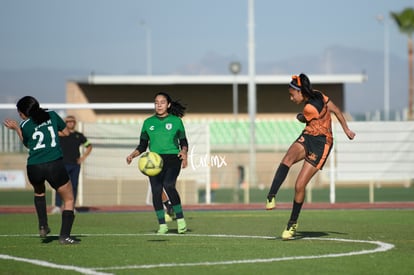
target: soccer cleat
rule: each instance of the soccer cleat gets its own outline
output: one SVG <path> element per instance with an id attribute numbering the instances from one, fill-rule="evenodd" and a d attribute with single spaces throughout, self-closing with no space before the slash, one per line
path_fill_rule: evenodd
<path id="1" fill-rule="evenodd" d="M 49 227 L 47 225 L 45 226 L 40 226 L 39 230 L 39 234 L 41 238 L 45 238 L 50 232 L 51 231 Z"/>
<path id="2" fill-rule="evenodd" d="M 60 237 L 59 239 L 59 243 L 63 245 L 68 245 L 77 244 L 80 242 L 73 239 L 70 237 Z"/>
<path id="3" fill-rule="evenodd" d="M 168 222 L 172 222 L 173 220 L 173 218 L 167 213 L 165 213 L 165 221 Z"/>
<path id="4" fill-rule="evenodd" d="M 285 240 L 289 240 L 293 239 L 296 233 L 297 227 L 298 227 L 298 223 L 294 223 L 290 224 L 290 222 L 286 229 L 282 232 L 282 239 Z"/>
<path id="5" fill-rule="evenodd" d="M 180 218 L 182 219 L 177 219 L 177 224 L 178 228 L 177 230 L 179 234 L 182 234 L 186 232 L 187 230 L 186 226 L 186 222 L 185 222 L 184 218 Z"/>
<path id="6" fill-rule="evenodd" d="M 275 197 L 272 197 L 270 201 L 269 198 L 267 198 L 266 203 L 266 210 L 273 210 L 276 206 Z"/>
<path id="7" fill-rule="evenodd" d="M 161 224 L 160 223 L 159 228 L 157 232 L 157 234 L 164 234 L 168 233 L 168 226 L 165 224 Z"/>
<path id="8" fill-rule="evenodd" d="M 56 206 L 52 209 L 51 214 L 60 214 L 61 212 L 61 208 Z"/>

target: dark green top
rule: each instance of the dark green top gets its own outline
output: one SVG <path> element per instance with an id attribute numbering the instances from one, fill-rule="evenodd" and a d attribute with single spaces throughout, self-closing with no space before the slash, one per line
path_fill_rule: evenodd
<path id="1" fill-rule="evenodd" d="M 53 111 L 48 111 L 50 119 L 45 122 L 38 125 L 30 118 L 21 122 L 20 126 L 23 138 L 23 143 L 29 150 L 29 154 L 27 162 L 27 165 L 38 164 L 53 161 L 62 157 L 62 150 L 59 141 L 58 132 L 64 129 L 66 125 L 62 118 Z"/>

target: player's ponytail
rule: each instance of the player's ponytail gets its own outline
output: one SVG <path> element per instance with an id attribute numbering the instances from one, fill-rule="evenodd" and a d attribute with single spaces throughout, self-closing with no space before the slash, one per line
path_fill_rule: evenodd
<path id="1" fill-rule="evenodd" d="M 300 80 L 300 89 L 302 93 L 302 95 L 310 99 L 311 98 L 318 98 L 322 96 L 320 92 L 313 89 L 310 81 L 308 77 L 308 76 L 303 73 L 301 73 L 298 77 Z"/>
<path id="2" fill-rule="evenodd" d="M 186 107 L 182 105 L 179 101 L 173 101 L 172 99 L 167 93 L 163 92 L 160 92 L 155 95 L 156 98 L 159 95 L 164 96 L 167 100 L 168 103 L 170 103 L 170 107 L 168 109 L 168 113 L 172 114 L 181 118 L 182 117 L 185 115 L 185 111 Z"/>
<path id="3" fill-rule="evenodd" d="M 16 105 L 17 109 L 27 117 L 29 117 L 38 125 L 46 121 L 50 118 L 49 113 L 44 109 L 40 108 L 39 102 L 33 97 L 29 96 L 25 96 L 18 101 Z"/>
<path id="4" fill-rule="evenodd" d="M 313 93 L 312 86 L 309 79 L 306 74 L 301 73 L 299 76 L 301 83 L 301 91 L 304 96 L 308 98 L 312 98 L 313 97 Z"/>
<path id="5" fill-rule="evenodd" d="M 169 110 L 168 108 L 168 112 L 172 114 L 181 118 L 185 115 L 185 111 L 186 107 L 182 105 L 182 104 L 177 101 L 172 101 Z"/>

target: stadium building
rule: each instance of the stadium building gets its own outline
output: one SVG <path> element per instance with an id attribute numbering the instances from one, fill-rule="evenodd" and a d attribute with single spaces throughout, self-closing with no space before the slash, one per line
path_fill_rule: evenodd
<path id="1" fill-rule="evenodd" d="M 188 117 L 200 116 L 207 117 L 214 117 L 232 114 L 234 113 L 233 99 L 234 87 L 237 91 L 238 115 L 248 114 L 248 76 L 241 75 L 237 76 L 171 76 L 107 76 L 91 75 L 84 79 L 68 81 L 66 93 L 67 103 L 113 103 L 115 108 L 115 103 L 134 103 L 153 102 L 154 94 L 160 91 L 164 91 L 170 94 L 174 100 L 178 99 L 187 106 Z M 258 117 L 265 115 L 278 115 L 298 112 L 301 108 L 290 102 L 287 90 L 287 86 L 291 79 L 291 75 L 259 75 L 255 77 L 256 89 L 256 107 Z M 314 89 L 322 91 L 328 95 L 342 110 L 346 111 L 344 98 L 345 92 L 345 84 L 361 83 L 367 78 L 362 73 L 353 75 L 309 75 Z M 87 109 L 85 110 L 68 110 L 71 114 L 75 115 L 82 121 L 94 122 L 136 118 L 143 114 L 148 116 L 148 110 L 122 110 L 118 109 L 108 110 Z"/>
<path id="2" fill-rule="evenodd" d="M 254 121 L 256 139 L 254 143 L 256 172 L 252 178 L 250 170 L 251 157 L 250 122 L 252 117 L 248 109 L 248 76 L 238 75 L 218 76 L 109 76 L 91 75 L 87 78 L 68 81 L 66 93 L 67 104 L 83 104 L 84 108 L 67 109 L 67 113 L 74 115 L 82 122 L 83 130 L 94 145 L 94 149 L 83 168 L 83 193 L 80 203 L 84 205 L 108 205 L 141 204 L 150 201 L 146 177 L 138 173 L 137 169 L 126 166 L 125 157 L 134 149 L 138 142 L 141 125 L 144 119 L 153 113 L 154 94 L 163 90 L 188 107 L 184 119 L 190 144 L 189 167 L 183 170 L 179 178 L 178 188 L 185 204 L 214 201 L 213 194 L 215 188 L 224 188 L 243 189 L 246 184 L 251 187 L 267 188 L 271 182 L 275 168 L 284 152 L 303 129 L 303 124 L 296 121 L 295 115 L 303 107 L 292 103 L 287 90 L 291 75 L 267 76 L 261 75 L 255 76 L 256 94 Z M 353 75 L 309 75 L 314 88 L 327 94 L 342 110 L 346 110 L 344 97 L 346 84 L 362 83 L 366 77 L 363 73 Z M 146 109 L 124 108 L 127 103 L 147 103 Z M 297 173 L 296 169 L 292 169 L 285 186 L 292 186 Z M 204 198 L 200 198 L 200 193 L 205 194 Z M 94 107 L 103 105 L 107 106 L 103 108 Z"/>

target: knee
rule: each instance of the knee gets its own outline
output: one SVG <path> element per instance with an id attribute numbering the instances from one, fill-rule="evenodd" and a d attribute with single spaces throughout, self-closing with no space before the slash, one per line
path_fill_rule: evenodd
<path id="1" fill-rule="evenodd" d="M 295 186 L 295 192 L 298 193 L 304 193 L 305 191 L 305 189 L 306 185 L 302 184 L 298 184 L 298 182 Z"/>
<path id="2" fill-rule="evenodd" d="M 289 155 L 285 155 L 281 162 L 283 164 L 290 168 L 295 162 L 295 159 L 293 158 Z"/>

